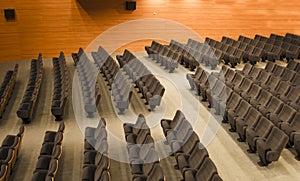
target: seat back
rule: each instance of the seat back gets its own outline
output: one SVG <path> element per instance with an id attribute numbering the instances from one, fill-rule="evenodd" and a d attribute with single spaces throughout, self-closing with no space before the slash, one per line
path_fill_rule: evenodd
<path id="1" fill-rule="evenodd" d="M 147 177 L 146 181 L 164 181 L 165 179 L 163 171 L 159 164 L 155 164 L 153 168 Z"/>
<path id="2" fill-rule="evenodd" d="M 197 171 L 197 172 L 195 176 L 196 180 L 202 181 L 203 180 L 212 180 L 210 179 L 214 176 L 213 175 L 218 173 L 217 170 L 216 166 L 215 165 L 212 160 L 208 157 L 206 157 L 203 162 L 201 166 Z"/>
<path id="3" fill-rule="evenodd" d="M 265 70 L 268 72 L 272 72 L 276 65 L 274 62 L 268 61 L 265 67 Z"/>
<path id="4" fill-rule="evenodd" d="M 281 152 L 288 142 L 289 139 L 287 135 L 282 131 L 278 128 L 274 126 L 271 130 L 271 131 L 267 138 L 266 139 L 266 143 L 270 146 L 271 150 L 276 152 L 280 154 Z"/>
<path id="5" fill-rule="evenodd" d="M 271 130 L 274 125 L 270 120 L 263 116 L 261 116 L 257 124 L 255 125 L 254 130 L 257 134 L 259 136 L 265 138 L 268 136 Z"/>
<path id="6" fill-rule="evenodd" d="M 192 132 L 190 136 L 187 140 L 188 141 L 184 142 L 181 149 L 183 153 L 188 153 L 188 154 L 192 152 L 195 147 L 196 146 L 197 146 L 200 141 L 198 135 L 194 132 Z"/>
<path id="7" fill-rule="evenodd" d="M 273 74 L 277 76 L 281 76 L 283 74 L 285 67 L 275 64 L 275 66 L 273 70 L 272 71 Z"/>
<path id="8" fill-rule="evenodd" d="M 205 147 L 202 144 L 200 149 L 200 147 L 195 147 L 192 152 L 188 160 L 189 164 L 189 168 L 195 169 L 199 169 L 203 162 L 205 158 L 209 156 L 207 151 Z"/>
<path id="9" fill-rule="evenodd" d="M 244 120 L 247 125 L 249 126 L 253 126 L 257 123 L 259 119 L 262 115 L 256 108 L 252 107 L 251 106 Z"/>
<path id="10" fill-rule="evenodd" d="M 249 63 L 246 63 L 245 66 L 244 66 L 242 71 L 244 75 L 248 75 L 251 71 L 253 67 L 254 68 L 254 66 L 253 66 Z"/>
<path id="11" fill-rule="evenodd" d="M 289 123 L 287 122 L 290 122 L 296 113 L 297 111 L 290 106 L 286 104 L 284 104 L 282 108 L 278 113 L 278 117 L 281 121 Z"/>

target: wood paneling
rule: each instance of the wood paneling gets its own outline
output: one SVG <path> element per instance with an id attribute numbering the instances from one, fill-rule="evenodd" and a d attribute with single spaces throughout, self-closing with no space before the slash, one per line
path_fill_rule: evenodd
<path id="1" fill-rule="evenodd" d="M 268 36 L 271 33 L 284 34 L 288 32 L 300 34 L 300 18 L 299 13 L 300 1 L 264 0 L 255 1 L 245 0 L 137 0 L 137 9 L 134 11 L 125 11 L 125 0 L 54 0 L 50 1 L 38 0 L 11 0 L 0 3 L 0 61 L 7 61 L 29 59 L 36 57 L 38 52 L 42 52 L 45 57 L 57 56 L 59 51 L 64 51 L 67 55 L 78 50 L 79 46 L 85 48 L 100 34 L 111 27 L 130 20 L 145 18 L 162 18 L 175 21 L 184 25 L 192 29 L 202 37 L 208 36 L 213 38 L 220 39 L 224 35 L 235 38 L 241 34 L 252 37 L 256 34 L 260 34 Z M 5 22 L 3 8 L 15 8 L 16 12 L 16 21 L 12 22 Z M 147 40 L 144 42 L 139 40 L 134 43 L 128 43 L 127 46 L 123 46 L 119 50 L 129 47 L 133 50 L 143 50 L 145 45 L 150 44 Z M 118 41 L 118 38 L 111 37 L 111 43 Z M 137 28 L 142 32 L 146 31 L 142 26 Z M 136 31 L 129 32 L 121 33 L 136 33 Z M 156 11 L 156 15 L 152 14 Z"/>

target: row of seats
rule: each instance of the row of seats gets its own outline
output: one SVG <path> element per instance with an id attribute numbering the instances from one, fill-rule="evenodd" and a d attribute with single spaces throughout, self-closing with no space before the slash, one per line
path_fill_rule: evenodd
<path id="1" fill-rule="evenodd" d="M 81 56 L 84 52 L 84 50 L 80 47 L 77 53 L 72 53 L 71 55 L 73 59 L 75 66 L 76 66 L 79 61 Z"/>
<path id="2" fill-rule="evenodd" d="M 300 71 L 300 62 L 295 60 L 290 60 L 287 65 L 287 68 L 293 71 L 295 71 L 299 73 Z"/>
<path id="3" fill-rule="evenodd" d="M 260 35 L 256 35 L 253 39 L 248 38 L 241 35 L 237 41 L 231 38 L 223 36 L 220 42 L 207 37 L 204 43 L 201 43 L 191 39 L 189 39 L 185 47 L 185 54 L 182 58 L 187 62 L 192 60 L 196 60 L 200 63 L 203 63 L 207 66 L 211 64 L 212 70 L 219 62 L 223 60 L 225 64 L 229 64 L 234 68 L 242 59 L 245 63 L 249 61 L 252 65 L 261 60 L 264 61 L 266 60 L 273 61 L 281 59 L 286 58 L 288 61 L 299 57 L 300 53 L 300 49 L 298 40 L 292 40 L 288 37 L 283 37 L 279 35 L 271 34 L 270 38 L 264 37 Z"/>
<path id="4" fill-rule="evenodd" d="M 196 51 L 188 46 L 185 45 L 181 43 L 171 39 L 169 47 L 172 47 L 173 51 L 175 51 L 180 55 L 179 63 L 187 68 L 188 68 L 192 71 L 198 66 L 200 62 L 199 59 L 201 55 L 201 53 Z M 211 66 L 214 68 L 216 67 Z"/>
<path id="5" fill-rule="evenodd" d="M 58 170 L 59 164 L 60 159 L 62 154 L 62 146 L 63 136 L 65 128 L 65 125 L 62 121 L 59 126 L 57 131 L 46 131 L 44 136 L 44 140 L 42 145 L 36 166 L 34 172 L 33 171 L 32 181 L 51 180 L 55 180 L 56 175 Z"/>
<path id="6" fill-rule="evenodd" d="M 175 168 L 180 170 L 185 181 L 213 180 L 215 181 L 222 180 L 218 173 L 216 166 L 210 158 L 208 153 L 205 147 L 201 144 L 198 136 L 193 130 L 192 126 L 181 111 L 177 110 L 173 119 L 161 119 L 161 125 L 164 134 L 166 138 L 166 142 L 170 145 L 172 153 L 175 158 L 177 163 L 175 166 Z"/>
<path id="7" fill-rule="evenodd" d="M 8 181 L 10 176 L 12 172 L 16 162 L 18 158 L 19 153 L 21 149 L 22 140 L 24 135 L 25 130 L 25 126 L 21 126 L 17 135 L 7 135 L 4 139 L 1 145 L 0 150 L 0 181 Z"/>
<path id="8" fill-rule="evenodd" d="M 164 96 L 165 89 L 158 79 L 153 75 L 141 61 L 136 58 L 134 59 L 124 65 L 121 70 L 135 83 L 135 87 L 139 89 L 139 93 L 142 93 L 142 98 L 145 98 L 146 102 L 146 104 L 149 104 L 150 108 L 149 110 L 152 111 L 156 108 L 155 107 L 160 105 L 163 94 Z"/>
<path id="9" fill-rule="evenodd" d="M 116 58 L 121 68 L 126 64 L 130 62 L 132 60 L 136 59 L 136 56 L 132 54 L 129 50 L 125 49 L 122 55 L 116 55 Z"/>
<path id="10" fill-rule="evenodd" d="M 145 180 L 148 181 L 152 180 L 159 181 L 164 181 L 165 179 L 164 174 L 159 162 L 159 158 L 157 153 L 155 150 L 155 146 L 154 141 L 151 135 L 150 129 L 147 124 L 144 115 L 140 114 L 137 119 L 135 123 L 124 123 L 123 126 L 125 134 L 125 138 L 127 142 L 127 146 L 132 176 L 132 181 L 141 181 Z"/>
<path id="11" fill-rule="evenodd" d="M 12 92 L 13 92 L 16 80 L 18 71 L 18 64 L 16 64 L 14 68 L 14 70 L 11 70 L 7 71 L 3 81 L 0 88 L 0 118 L 2 118 L 2 116 L 10 99 Z"/>
<path id="12" fill-rule="evenodd" d="M 120 69 L 118 65 L 113 59 L 106 51 L 103 47 L 99 46 L 98 51 L 96 52 L 92 52 L 92 55 L 95 61 L 95 62 L 103 76 L 107 82 L 110 90 L 111 91 L 111 95 L 114 102 L 114 106 L 119 110 L 118 114 L 123 114 L 126 108 L 127 109 L 128 109 L 132 93 L 131 88 L 131 83 L 127 77 L 124 72 L 120 71 Z"/>
<path id="13" fill-rule="evenodd" d="M 17 116 L 22 119 L 24 123 L 30 123 L 31 120 L 33 116 L 33 114 L 37 106 L 38 98 L 42 81 L 43 75 L 43 65 L 42 54 L 39 54 L 38 59 L 33 59 L 31 62 L 30 74 L 28 84 L 27 82 L 27 87 L 25 92 L 21 103 L 17 111 Z"/>
<path id="14" fill-rule="evenodd" d="M 244 36 L 239 36 L 238 41 L 244 42 L 257 47 L 261 49 L 263 49 L 263 51 L 261 55 L 262 60 L 268 60 L 272 61 L 277 60 L 283 60 L 284 58 L 288 61 L 290 60 L 299 58 L 300 52 L 300 41 L 297 39 L 293 38 L 289 36 L 289 33 L 286 33 L 286 36 L 282 36 L 274 34 L 271 34 L 269 38 L 264 36 L 259 35 L 255 35 L 254 39 L 249 38 Z"/>
<path id="15" fill-rule="evenodd" d="M 184 59 L 194 59 L 203 64 L 206 66 L 210 66 L 212 68 L 210 69 L 215 69 L 223 57 L 226 52 L 226 50 L 220 49 L 222 47 L 220 46 L 218 50 L 212 43 L 207 40 L 212 40 L 206 37 L 205 42 L 201 43 L 192 39 L 188 39 L 187 45 L 186 46 L 187 52 L 185 56 L 184 55 Z M 221 42 L 220 45 L 222 45 Z M 230 57 L 233 58 L 235 57 Z"/>
<path id="16" fill-rule="evenodd" d="M 110 174 L 109 170 L 110 166 L 110 160 L 108 156 L 108 148 L 107 137 L 106 122 L 104 118 L 100 119 L 96 128 L 92 127 L 86 127 L 85 131 L 84 148 L 83 173 L 82 171 L 82 181 L 111 181 Z"/>
<path id="17" fill-rule="evenodd" d="M 56 121 L 61 121 L 65 111 L 65 108 L 69 98 L 69 76 L 66 63 L 65 57 L 63 52 L 60 52 L 60 56 L 57 58 L 53 58 L 53 62 L 54 80 L 54 94 L 53 92 L 51 111 L 54 116 L 56 117 Z"/>
<path id="18" fill-rule="evenodd" d="M 165 67 L 165 69 L 169 70 L 170 73 L 174 72 L 175 69 L 178 68 L 178 63 L 181 59 L 181 57 L 182 55 L 174 50 L 173 49 L 174 47 L 172 43 L 171 46 L 165 46 L 153 40 L 151 46 L 145 46 L 145 49 L 147 53 L 149 58 L 151 58 L 161 65 Z"/>
<path id="19" fill-rule="evenodd" d="M 246 131 L 247 127 L 254 127 L 262 117 L 268 119 L 273 124 L 274 128 L 273 132 L 265 132 L 264 138 L 267 139 L 260 144 L 266 144 L 271 152 L 261 148 L 258 153 L 261 160 L 258 164 L 263 165 L 267 165 L 274 161 L 278 160 L 279 157 L 282 150 L 285 146 L 288 140 L 288 137 L 276 127 L 282 122 L 288 122 L 292 120 L 297 111 L 276 97 L 277 96 L 282 96 L 282 94 L 280 90 L 299 89 L 292 85 L 286 84 L 286 80 L 281 81 L 280 84 L 276 83 L 275 79 L 280 79 L 283 77 L 278 77 L 274 75 L 264 76 L 267 80 L 260 82 L 259 78 L 254 78 L 247 72 L 248 68 L 259 69 L 249 64 L 246 64 L 243 71 L 234 71 L 223 65 L 221 74 L 212 73 L 208 77 L 205 82 L 200 83 L 200 93 L 204 101 L 208 99 L 210 106 L 215 108 L 217 114 L 224 113 L 224 122 L 229 122 L 231 127 L 230 131 L 237 131 L 239 135 L 239 141 L 246 141 Z M 268 62 L 266 68 L 274 63 Z M 266 72 L 268 71 L 260 69 L 260 73 Z M 270 139 L 275 135 L 277 135 L 276 139 Z M 274 89 L 274 87 L 284 87 L 279 89 Z M 297 93 L 298 98 L 300 97 L 300 93 Z M 273 153 L 272 157 L 267 155 Z M 273 119 L 268 115 L 273 115 Z M 227 72 L 234 72 L 227 74 Z M 286 67 L 285 70 L 289 70 Z M 234 76 L 228 76 L 232 74 Z"/>
<path id="20" fill-rule="evenodd" d="M 76 69 L 82 92 L 84 109 L 87 114 L 87 117 L 93 117 L 95 112 L 97 112 L 97 107 L 100 101 L 101 96 L 100 93 L 100 85 L 98 81 L 98 72 L 85 53 L 82 53 L 81 57 L 80 55 L 80 60 L 77 62 Z"/>

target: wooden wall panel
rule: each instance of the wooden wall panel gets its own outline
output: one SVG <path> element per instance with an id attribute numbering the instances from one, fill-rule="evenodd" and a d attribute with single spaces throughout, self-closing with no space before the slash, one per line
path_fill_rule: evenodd
<path id="1" fill-rule="evenodd" d="M 252 37 L 256 34 L 260 34 L 268 36 L 271 33 L 284 34 L 288 32 L 300 34 L 300 18 L 299 13 L 300 1 L 294 0 L 289 1 L 275 0 L 262 0 L 258 1 L 246 0 L 137 0 L 137 9 L 134 11 L 125 11 L 125 0 L 54 0 L 50 1 L 38 0 L 11 0 L 0 2 L 0 61 L 9 61 L 35 58 L 40 51 L 46 57 L 57 56 L 59 51 L 63 51 L 68 55 L 72 52 L 77 51 L 79 47 L 86 48 L 98 35 L 111 27 L 127 21 L 143 18 L 162 18 L 172 20 L 182 24 L 194 30 L 202 37 L 208 36 L 219 40 L 224 35 L 236 38 L 241 34 Z M 3 8 L 15 8 L 16 12 L 16 21 L 12 22 L 5 22 Z M 138 41 L 121 47 L 119 50 L 130 47 L 133 50 L 143 50 L 144 46 L 150 43 L 148 41 Z M 113 36 L 111 42 L 118 41 Z M 142 32 L 144 27 L 139 27 Z M 156 15 L 152 14 L 156 11 Z"/>

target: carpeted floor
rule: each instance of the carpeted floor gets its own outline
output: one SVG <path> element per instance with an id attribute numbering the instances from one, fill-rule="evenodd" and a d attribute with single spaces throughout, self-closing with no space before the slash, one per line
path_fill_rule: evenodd
<path id="1" fill-rule="evenodd" d="M 169 73 L 157 64 L 148 60 L 145 56 L 145 52 L 134 52 L 143 62 L 159 79 L 166 89 L 166 91 L 161 106 L 156 108 L 155 112 L 148 112 L 148 107 L 144 104 L 144 100 L 139 99 L 142 96 L 135 91 L 129 108 L 123 116 L 115 114 L 109 91 L 102 78 L 99 78 L 101 85 L 101 99 L 98 108 L 100 116 L 105 118 L 107 122 L 107 128 L 110 133 L 109 138 L 109 153 L 112 159 L 110 172 L 112 180 L 121 181 L 126 181 L 131 180 L 130 168 L 126 161 L 127 152 L 123 144 L 118 143 L 125 142 L 123 130 L 122 126 L 123 122 L 135 122 L 136 115 L 140 113 L 145 113 L 148 124 L 151 125 L 152 135 L 157 142 L 156 149 L 161 157 L 160 163 L 163 169 L 167 181 L 181 180 L 181 173 L 173 168 L 175 161 L 173 157 L 164 157 L 167 150 L 166 146 L 160 143 L 163 139 L 163 135 L 159 123 L 161 118 L 172 118 L 175 112 L 178 108 L 182 109 L 189 121 L 191 121 L 196 131 L 201 138 L 201 142 L 207 143 L 207 148 L 211 158 L 217 166 L 220 176 L 225 180 L 299 180 L 300 162 L 296 161 L 291 151 L 284 149 L 278 162 L 275 162 L 267 167 L 262 168 L 257 165 L 258 155 L 247 153 L 247 144 L 236 142 L 237 134 L 228 132 L 229 125 L 218 125 L 220 118 L 211 114 L 211 110 L 207 108 L 207 103 L 201 103 L 198 98 L 190 89 L 188 83 L 185 78 L 185 74 L 190 72 L 181 66 L 172 74 Z M 44 133 L 48 130 L 57 130 L 59 124 L 52 115 L 50 109 L 53 90 L 53 80 L 52 63 L 51 59 L 44 59 L 44 76 L 39 98 L 37 110 L 31 123 L 27 125 L 19 157 L 10 179 L 14 181 L 30 180 L 32 176 L 43 140 Z M 63 151 L 56 180 L 61 181 L 81 180 L 81 176 L 83 155 L 83 139 L 82 132 L 83 128 L 81 124 L 85 120 L 78 120 L 73 111 L 72 97 L 68 103 L 64 119 L 66 126 L 63 143 Z M 17 110 L 24 93 L 29 75 L 30 61 L 18 61 L 19 67 L 19 71 L 16 85 L 3 117 L 0 121 L 0 142 L 8 134 L 16 134 L 22 122 L 16 115 Z M 8 69 L 13 69 L 15 62 L 1 64 L 0 77 L 3 77 Z M 72 58 L 67 57 L 67 65 L 69 70 L 69 74 L 72 82 L 75 69 Z M 216 132 L 216 137 L 207 136 Z M 258 66 L 265 66 L 261 62 Z M 95 117 L 95 121 L 100 117 Z"/>

